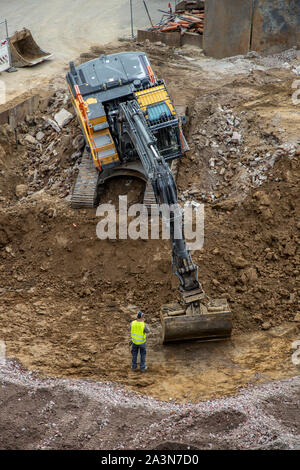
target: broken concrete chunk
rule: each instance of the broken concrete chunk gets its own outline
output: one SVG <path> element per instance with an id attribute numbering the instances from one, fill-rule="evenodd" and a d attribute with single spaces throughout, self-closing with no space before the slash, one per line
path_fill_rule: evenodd
<path id="1" fill-rule="evenodd" d="M 232 135 L 231 141 L 234 143 L 240 144 L 242 140 L 242 138 L 241 134 L 235 131 L 234 131 Z"/>
<path id="2" fill-rule="evenodd" d="M 38 140 L 39 142 L 43 140 L 45 136 L 45 133 L 41 131 L 39 131 L 36 135 L 37 142 Z"/>
<path id="3" fill-rule="evenodd" d="M 24 139 L 26 142 L 31 144 L 36 145 L 38 143 L 36 139 L 32 136 L 29 134 L 27 134 Z"/>
<path id="4" fill-rule="evenodd" d="M 53 120 L 49 118 L 47 119 L 45 119 L 47 124 L 51 126 L 56 132 L 60 133 L 61 131 L 61 129 L 57 123 Z"/>
<path id="5" fill-rule="evenodd" d="M 64 127 L 65 126 L 72 120 L 73 116 L 71 113 L 64 109 L 63 109 L 56 113 L 54 117 L 54 118 L 57 123 L 60 127 Z"/>

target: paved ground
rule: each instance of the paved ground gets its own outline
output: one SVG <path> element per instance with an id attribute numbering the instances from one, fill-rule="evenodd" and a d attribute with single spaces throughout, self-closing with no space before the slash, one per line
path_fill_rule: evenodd
<path id="1" fill-rule="evenodd" d="M 121 36 L 128 36 L 131 30 L 130 25 L 130 0 L 88 0 L 84 2 L 80 0 L 46 0 L 39 2 L 32 0 L 12 0 L 8 2 L 1 2 L 0 19 L 8 19 L 9 31 L 10 36 L 15 31 L 25 27 L 29 28 L 40 47 L 54 54 L 53 60 L 32 68 L 22 69 L 14 74 L 2 73 L 1 79 L 5 81 L 7 92 L 7 97 L 11 99 L 31 88 L 38 86 L 49 77 L 67 67 L 69 62 L 88 50 L 93 44 L 103 44 L 114 40 Z M 142 0 L 133 0 L 134 24 L 134 31 L 149 24 Z M 157 11 L 158 8 L 167 9 L 167 1 L 148 0 L 147 4 L 154 21 L 159 20 L 162 14 Z"/>
<path id="2" fill-rule="evenodd" d="M 31 0 L 25 0 L 21 2 L 17 0 L 12 0 L 1 6 L 1 16 L 8 19 L 10 33 L 25 26 L 31 29 L 42 47 L 55 53 L 55 57 L 59 60 L 65 60 L 71 58 L 74 51 L 80 52 L 87 49 L 87 43 L 102 43 L 110 41 L 123 34 L 128 34 L 130 30 L 130 4 L 129 0 L 88 0 L 84 2 L 80 0 L 46 0 L 42 2 Z M 142 0 L 133 0 L 134 22 L 135 30 L 139 27 L 144 27 L 148 22 Z M 148 0 L 149 10 L 155 19 L 159 19 L 161 15 L 156 9 L 164 7 L 164 2 L 160 0 Z"/>

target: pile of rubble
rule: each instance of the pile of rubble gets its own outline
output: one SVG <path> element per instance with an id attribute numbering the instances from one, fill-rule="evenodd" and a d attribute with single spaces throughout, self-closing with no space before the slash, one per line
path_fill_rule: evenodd
<path id="1" fill-rule="evenodd" d="M 191 32 L 201 34 L 203 34 L 204 28 L 204 10 L 194 10 L 190 11 L 180 11 L 176 13 L 171 12 L 163 17 L 159 23 L 148 30 L 160 32 L 171 32 L 180 31 L 182 35 L 186 32 Z"/>
<path id="2" fill-rule="evenodd" d="M 240 200 L 244 198 L 249 190 L 259 187 L 268 180 L 276 161 L 281 158 L 291 159 L 300 154 L 300 148 L 297 142 L 281 142 L 277 135 L 263 132 L 255 121 L 255 116 L 252 112 L 235 111 L 228 106 L 218 105 L 212 108 L 207 118 L 203 120 L 198 120 L 199 110 L 196 103 L 191 119 L 197 122 L 192 131 L 191 136 L 192 146 L 189 158 L 194 162 L 204 162 L 211 182 L 210 191 L 192 188 L 184 190 L 180 195 L 183 201 L 192 196 L 207 202 L 213 202 L 238 196 Z"/>
<path id="3" fill-rule="evenodd" d="M 20 198 L 41 191 L 48 190 L 52 193 L 58 194 L 62 197 L 69 196 L 81 157 L 84 141 L 73 112 L 67 110 L 71 107 L 69 96 L 62 90 L 57 90 L 49 100 L 45 114 L 27 115 L 24 121 L 19 123 L 16 129 L 16 138 L 19 150 L 22 154 L 22 173 L 27 175 L 27 182 L 16 187 L 16 196 Z"/>

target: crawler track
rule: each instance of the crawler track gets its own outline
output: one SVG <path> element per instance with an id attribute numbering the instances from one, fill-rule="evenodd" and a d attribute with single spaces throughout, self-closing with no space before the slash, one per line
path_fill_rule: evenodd
<path id="1" fill-rule="evenodd" d="M 84 152 L 79 168 L 79 171 L 72 196 L 72 208 L 78 209 L 83 208 L 92 208 L 96 206 L 97 196 L 97 190 L 98 172 L 95 167 L 92 160 L 91 156 L 86 152 Z"/>

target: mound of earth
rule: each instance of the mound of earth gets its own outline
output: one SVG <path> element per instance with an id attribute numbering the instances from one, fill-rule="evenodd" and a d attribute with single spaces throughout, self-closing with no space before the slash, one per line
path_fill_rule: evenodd
<path id="1" fill-rule="evenodd" d="M 266 72 L 255 71 L 248 77 L 224 77 L 218 81 L 208 79 L 202 69 L 197 69 L 183 56 L 166 47 L 132 45 L 137 51 L 146 48 L 155 69 L 165 80 L 175 103 L 188 108 L 188 120 L 184 130 L 192 150 L 180 161 L 177 180 L 181 202 L 205 203 L 205 242 L 202 250 L 193 252 L 193 259 L 199 266 L 199 278 L 208 296 L 228 298 L 234 317 L 233 341 L 225 344 L 160 346 L 160 305 L 179 299 L 177 279 L 171 273 L 171 252 L 168 240 L 99 240 L 96 235 L 97 218 L 94 211 L 75 211 L 70 208 L 70 196 L 82 153 L 82 138 L 66 89 L 50 90 L 43 107 L 20 123 L 14 131 L 8 126 L 0 126 L 0 314 L 1 340 L 6 342 L 8 356 L 18 358 L 27 367 L 54 376 L 88 377 L 97 380 L 113 380 L 162 399 L 195 400 L 234 393 L 245 384 L 295 375 L 298 369 L 291 363 L 291 342 L 297 338 L 299 325 L 299 172 L 298 122 L 290 122 L 289 113 L 295 113 L 288 101 L 291 72 L 280 68 Z M 131 373 L 129 364 L 128 327 L 138 308 L 144 310 L 152 331 L 149 341 L 149 375 L 137 378 Z M 144 187 L 139 181 L 125 179 L 111 181 L 101 202 L 117 201 L 119 195 L 128 194 L 130 203 L 141 201 Z M 63 109 L 69 118 L 60 128 L 55 123 L 55 115 Z M 102 50 L 96 47 L 78 60 L 96 57 Z M 180 74 L 174 74 L 175 67 L 180 68 Z M 118 50 L 129 49 L 125 43 Z"/>

